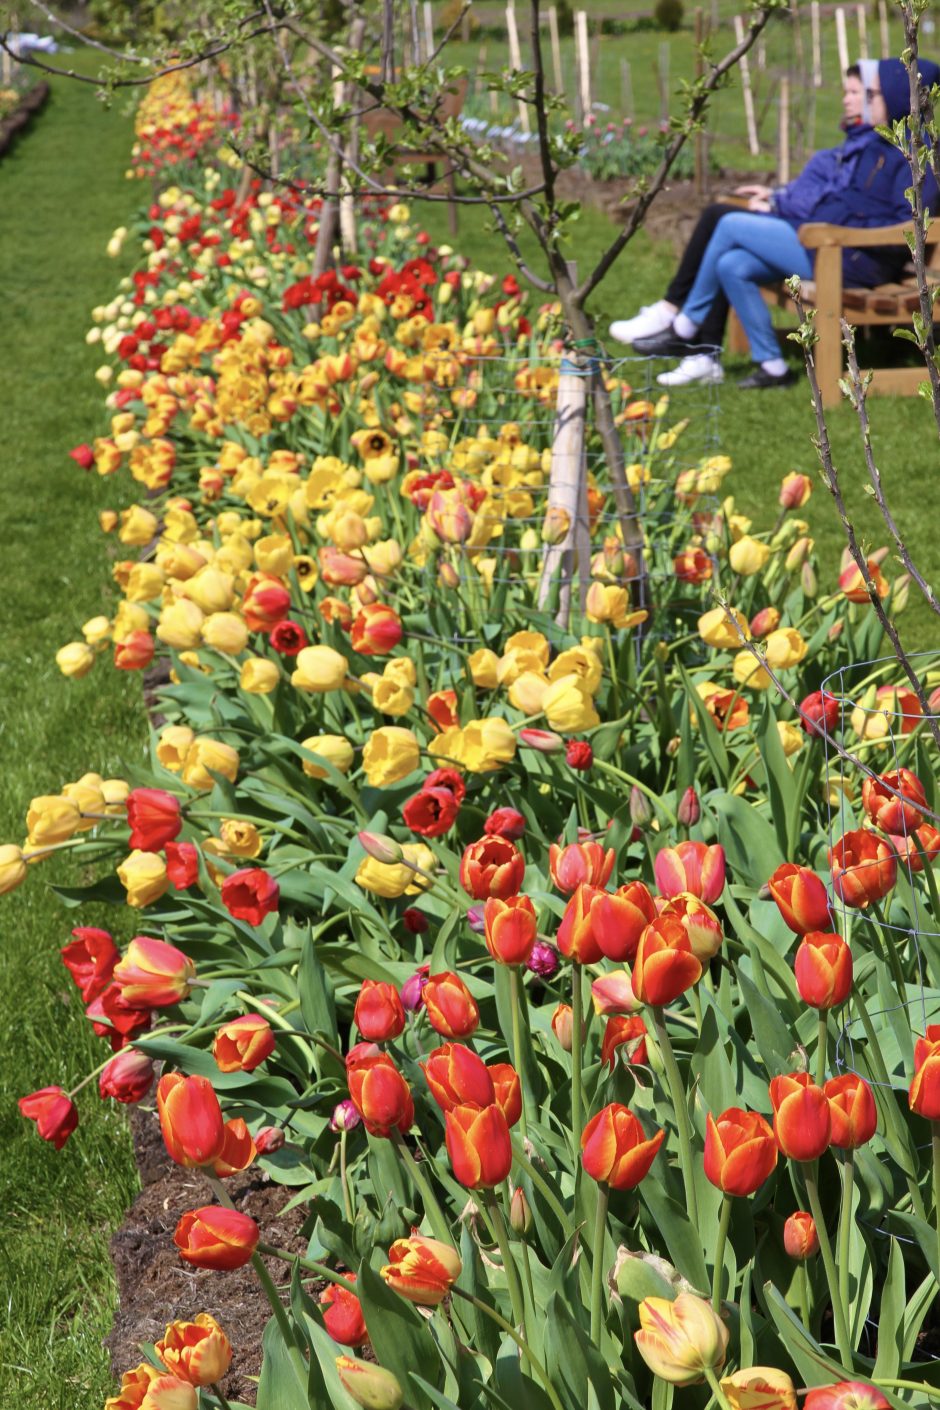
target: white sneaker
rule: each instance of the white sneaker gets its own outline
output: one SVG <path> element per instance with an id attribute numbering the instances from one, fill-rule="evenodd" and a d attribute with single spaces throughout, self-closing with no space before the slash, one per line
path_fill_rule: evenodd
<path id="1" fill-rule="evenodd" d="M 722 383 L 724 379 L 723 369 L 717 360 L 705 354 L 697 354 L 683 358 L 677 367 L 671 371 L 660 374 L 656 379 L 659 384 L 666 387 L 680 387 L 695 383 L 710 384 Z"/>
<path id="2" fill-rule="evenodd" d="M 638 338 L 650 337 L 671 328 L 676 312 L 675 307 L 663 300 L 649 306 L 643 306 L 638 314 L 631 319 L 614 321 L 610 326 L 610 336 L 620 343 L 631 344 Z"/>

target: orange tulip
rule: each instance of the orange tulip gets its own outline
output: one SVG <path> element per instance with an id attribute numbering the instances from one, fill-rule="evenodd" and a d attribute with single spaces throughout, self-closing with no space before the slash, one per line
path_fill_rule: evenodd
<path id="1" fill-rule="evenodd" d="M 815 1222 L 810 1212 L 798 1211 L 788 1217 L 785 1223 L 783 1237 L 785 1250 L 790 1257 L 798 1261 L 804 1261 L 813 1256 L 819 1251 L 820 1244 Z"/>
<path id="2" fill-rule="evenodd" d="M 177 1164 L 190 1168 L 211 1164 L 222 1152 L 225 1136 L 223 1119 L 217 1096 L 209 1080 L 200 1076 L 185 1076 L 177 1071 L 162 1075 L 157 1087 L 156 1100 L 161 1129 L 168 1153 Z"/>
<path id="3" fill-rule="evenodd" d="M 531 899 L 524 895 L 516 895 L 503 900 L 497 897 L 488 897 L 484 905 L 484 935 L 487 947 L 493 958 L 500 963 L 511 966 L 525 964 L 529 959 L 537 937 L 536 913 Z"/>
<path id="4" fill-rule="evenodd" d="M 639 941 L 632 977 L 633 991 L 642 1004 L 659 1007 L 671 1002 L 699 980 L 704 968 L 694 953 L 686 929 L 678 919 L 663 915 L 646 927 Z"/>
<path id="5" fill-rule="evenodd" d="M 212 1052 L 218 1066 L 222 1072 L 253 1071 L 275 1050 L 275 1040 L 269 1022 L 260 1014 L 249 1014 L 223 1025 L 218 1030 L 213 1041 Z"/>
<path id="6" fill-rule="evenodd" d="M 156 1354 L 170 1372 L 195 1386 L 207 1386 L 217 1383 L 227 1374 L 232 1358 L 232 1349 L 229 1339 L 214 1318 L 205 1313 L 199 1313 L 192 1322 L 177 1321 L 167 1325 L 163 1338 L 155 1343 Z"/>
<path id="7" fill-rule="evenodd" d="M 130 943 L 124 956 L 113 971 L 113 981 L 120 988 L 122 1000 L 134 1008 L 168 1007 L 186 997 L 190 991 L 190 980 L 195 977 L 196 969 L 194 963 L 176 947 L 156 939 L 136 936 Z"/>
<path id="8" fill-rule="evenodd" d="M 639 880 L 622 885 L 615 893 L 599 892 L 592 910 L 591 923 L 595 940 L 602 954 L 616 961 L 633 961 L 642 930 L 656 918 L 657 911 L 653 897 L 648 888 Z"/>
<path id="9" fill-rule="evenodd" d="M 254 1220 L 238 1211 L 216 1206 L 205 1206 L 184 1214 L 178 1224 L 173 1238 L 183 1259 L 197 1267 L 228 1271 L 242 1267 L 250 1260 L 260 1239 L 260 1230 Z"/>
<path id="10" fill-rule="evenodd" d="M 770 1097 L 774 1112 L 773 1130 L 780 1151 L 789 1158 L 803 1162 L 815 1160 L 827 1150 L 830 1143 L 832 1122 L 829 1103 L 823 1089 L 815 1084 L 808 1073 L 795 1073 L 776 1077 L 769 1084 Z"/>
<path id="11" fill-rule="evenodd" d="M 462 1184 L 470 1188 L 493 1187 L 506 1178 L 511 1168 L 513 1155 L 508 1122 L 502 1108 L 495 1103 L 482 1109 L 469 1105 L 457 1106 L 445 1114 L 445 1142 L 455 1177 Z"/>
<path id="12" fill-rule="evenodd" d="M 613 1072 L 616 1062 L 616 1053 L 621 1047 L 625 1048 L 626 1061 L 632 1065 L 646 1065 L 648 1060 L 646 1043 L 647 1027 L 640 1016 L 615 1016 L 608 1019 L 601 1045 L 601 1059 Z"/>
<path id="13" fill-rule="evenodd" d="M 444 1242 L 413 1232 L 410 1238 L 397 1239 L 389 1249 L 389 1264 L 380 1270 L 381 1275 L 391 1289 L 410 1301 L 422 1306 L 431 1307 L 440 1305 L 462 1272 L 462 1262 L 456 1250 Z"/>
<path id="14" fill-rule="evenodd" d="M 460 884 L 472 899 L 481 900 L 494 896 L 504 900 L 520 891 L 525 870 L 525 859 L 511 840 L 498 835 L 487 835 L 465 848 L 460 865 Z"/>
<path id="15" fill-rule="evenodd" d="M 364 1039 L 375 1042 L 388 1041 L 400 1035 L 404 1029 L 406 1020 L 404 1008 L 398 990 L 390 982 L 365 979 L 356 1001 L 353 1017 L 353 1021 Z"/>
<path id="16" fill-rule="evenodd" d="M 760 1114 L 731 1107 L 716 1118 L 709 1113 L 707 1119 L 704 1159 L 704 1168 L 707 1179 L 728 1195 L 746 1197 L 756 1192 L 774 1170 L 777 1160 L 777 1149 L 772 1128 Z"/>
<path id="17" fill-rule="evenodd" d="M 496 1098 L 492 1075 L 481 1058 L 468 1047 L 460 1044 L 445 1044 L 429 1054 L 425 1062 L 420 1064 L 435 1102 L 445 1112 L 463 1104 L 471 1104 L 483 1107 L 492 1104 Z"/>
<path id="18" fill-rule="evenodd" d="M 797 934 L 802 935 L 812 931 L 829 931 L 832 925 L 832 917 L 827 889 L 824 884 L 816 874 L 807 868 L 791 863 L 783 863 L 776 870 L 768 883 L 769 889 L 787 926 Z"/>
<path id="19" fill-rule="evenodd" d="M 798 990 L 804 1002 L 822 1012 L 844 1004 L 851 990 L 853 977 L 853 965 L 851 952 L 845 941 L 837 934 L 810 932 L 803 937 L 794 961 L 794 969 Z"/>
<path id="20" fill-rule="evenodd" d="M 502 1110 L 508 1125 L 512 1128 L 518 1121 L 522 1113 L 522 1094 L 519 1074 L 510 1063 L 497 1063 L 489 1065 L 488 1069 L 493 1085 L 495 1102 Z"/>
<path id="21" fill-rule="evenodd" d="M 584 1168 L 593 1179 L 617 1189 L 632 1189 L 643 1180 L 666 1136 L 661 1129 L 649 1138 L 635 1114 L 622 1104 L 614 1103 L 607 1106 L 589 1121 L 581 1136 L 582 1161 Z"/>
<path id="22" fill-rule="evenodd" d="M 414 1105 L 408 1084 L 390 1057 L 380 1053 L 359 1059 L 351 1066 L 347 1065 L 347 1078 L 351 1099 L 369 1133 L 375 1136 L 387 1138 L 395 1128 L 402 1134 L 407 1133 L 414 1121 Z"/>
<path id="23" fill-rule="evenodd" d="M 557 889 L 567 895 L 572 894 L 579 885 L 586 884 L 601 888 L 605 886 L 612 872 L 615 858 L 614 849 L 604 849 L 599 842 L 590 840 L 562 846 L 551 844 L 549 851 L 549 866 L 551 878 Z"/>
<path id="24" fill-rule="evenodd" d="M 479 1008 L 468 988 L 457 974 L 446 971 L 429 977 L 422 993 L 425 1009 L 431 1026 L 442 1036 L 452 1039 L 469 1037 L 479 1025 Z"/>
<path id="25" fill-rule="evenodd" d="M 876 1132 L 878 1119 L 873 1092 L 867 1082 L 857 1074 L 850 1073 L 829 1079 L 825 1084 L 824 1091 L 830 1105 L 831 1127 L 831 1144 L 842 1149 L 855 1149 L 868 1142 Z"/>
<path id="26" fill-rule="evenodd" d="M 865 776 L 862 786 L 862 804 L 872 824 L 885 833 L 902 835 L 915 831 L 925 820 L 921 810 L 927 803 L 924 787 L 920 779 L 908 769 L 900 768 L 877 777 Z"/>
<path id="27" fill-rule="evenodd" d="M 578 885 L 568 902 L 556 937 L 559 950 L 574 963 L 593 964 L 601 958 L 601 950 L 593 928 L 594 904 L 604 895 L 598 888 L 588 883 Z"/>
<path id="28" fill-rule="evenodd" d="M 896 884 L 897 856 L 891 843 L 866 828 L 848 831 L 828 852 L 834 889 L 846 906 L 863 908 L 887 895 Z"/>
<path id="29" fill-rule="evenodd" d="M 244 1121 L 240 1117 L 226 1121 L 224 1128 L 222 1149 L 212 1164 L 214 1174 L 220 1178 L 226 1178 L 247 1168 L 254 1160 L 257 1153 L 255 1145 Z"/>
<path id="30" fill-rule="evenodd" d="M 915 1074 L 909 1090 L 909 1106 L 912 1111 L 933 1121 L 940 1121 L 940 1024 L 927 1026 L 926 1036 L 917 1040 L 914 1051 Z"/>

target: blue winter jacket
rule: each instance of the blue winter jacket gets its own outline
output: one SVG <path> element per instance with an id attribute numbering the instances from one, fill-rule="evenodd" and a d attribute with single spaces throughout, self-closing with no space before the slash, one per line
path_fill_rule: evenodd
<path id="1" fill-rule="evenodd" d="M 910 221 L 911 209 L 904 192 L 911 186 L 910 168 L 904 155 L 869 126 L 860 124 L 849 129 L 841 146 L 817 152 L 797 178 L 774 193 L 774 213 L 795 227 L 811 221 L 866 228 Z M 843 252 L 843 279 L 846 287 L 871 287 L 898 279 L 911 257 L 906 246 L 881 246 Z M 909 113 L 907 76 L 899 60 L 885 60 L 879 64 L 882 88 L 890 118 L 897 120 Z M 924 185 L 924 201 L 932 212 L 940 205 L 940 194 L 928 165 Z M 930 83 L 938 66 L 922 60 L 922 77 Z"/>

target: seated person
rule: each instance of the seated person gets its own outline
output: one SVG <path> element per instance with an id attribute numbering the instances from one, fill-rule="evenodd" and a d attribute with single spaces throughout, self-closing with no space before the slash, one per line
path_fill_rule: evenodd
<path id="1" fill-rule="evenodd" d="M 910 220 L 911 210 L 905 193 L 912 180 L 905 155 L 875 131 L 876 127 L 905 118 L 910 112 L 909 76 L 900 59 L 864 60 L 846 70 L 843 98 L 845 138 L 841 146 L 816 153 L 796 180 L 776 190 L 758 186 L 739 188 L 739 193 L 750 197 L 747 211 L 721 204 L 705 209 L 664 299 L 644 309 L 636 318 L 611 325 L 611 335 L 645 355 L 681 355 L 679 368 L 658 378 L 665 385 L 722 380 L 718 358 L 729 301 L 742 321 L 757 368 L 739 384 L 745 389 L 784 386 L 795 379 L 782 357 L 760 286 L 794 275 L 812 279 L 812 255 L 798 242 L 797 227 L 811 221 L 858 227 L 890 225 Z M 867 288 L 898 279 L 910 257 L 905 246 L 843 250 L 843 276 L 845 287 Z M 940 66 L 923 59 L 918 62 L 922 81 L 929 86 L 940 80 Z M 928 166 L 923 197 L 930 210 L 938 204 L 938 189 Z"/>

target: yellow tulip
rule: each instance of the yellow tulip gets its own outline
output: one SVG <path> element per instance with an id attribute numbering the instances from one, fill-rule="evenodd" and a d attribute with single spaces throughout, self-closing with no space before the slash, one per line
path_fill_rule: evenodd
<path id="1" fill-rule="evenodd" d="M 33 798 L 29 805 L 26 821 L 29 843 L 38 846 L 48 846 L 70 839 L 82 824 L 79 809 L 74 802 L 60 795 L 44 795 Z"/>
<path id="2" fill-rule="evenodd" d="M 63 675 L 70 678 L 80 678 L 86 675 L 93 667 L 95 660 L 95 654 L 89 645 L 84 642 L 73 642 L 64 646 L 57 651 L 55 657 L 56 663 Z"/>
<path id="3" fill-rule="evenodd" d="M 807 644 L 797 629 L 793 627 L 783 627 L 773 631 L 765 638 L 764 647 L 768 664 L 775 669 L 785 669 L 796 665 L 804 659 L 807 651 Z"/>
<path id="4" fill-rule="evenodd" d="M 247 693 L 258 694 L 266 694 L 272 692 L 277 686 L 281 677 L 280 669 L 276 662 L 262 657 L 250 657 L 241 665 L 239 687 Z"/>
<path id="5" fill-rule="evenodd" d="M 771 678 L 767 671 L 758 658 L 748 651 L 744 650 L 736 655 L 733 662 L 733 673 L 736 683 L 743 687 L 756 690 L 766 690 L 771 683 Z"/>
<path id="6" fill-rule="evenodd" d="M 27 875 L 27 865 L 23 858 L 22 849 L 14 844 L 2 844 L 0 848 L 0 895 L 5 894 L 20 885 Z"/>
<path id="7" fill-rule="evenodd" d="M 688 1385 L 700 1379 L 706 1368 L 715 1370 L 723 1366 L 729 1339 L 728 1331 L 707 1300 L 690 1293 L 680 1293 L 674 1301 L 658 1297 L 645 1297 L 639 1304 L 640 1330 L 635 1333 L 635 1342 L 643 1359 L 655 1376 L 675 1385 Z"/>
<path id="8" fill-rule="evenodd" d="M 296 689 L 311 693 L 325 693 L 342 688 L 348 673 L 348 662 L 342 654 L 325 645 L 304 647 L 295 658 L 295 669 L 291 676 L 291 682 Z"/>
<path id="9" fill-rule="evenodd" d="M 495 652 L 488 648 L 480 648 L 470 656 L 467 664 L 474 685 L 481 689 L 491 690 L 497 688 L 499 683 L 497 673 L 499 659 Z"/>
<path id="10" fill-rule="evenodd" d="M 734 572 L 743 576 L 751 576 L 761 571 L 769 559 L 771 551 L 768 545 L 749 535 L 745 534 L 732 545 L 729 551 L 729 563 Z"/>
<path id="11" fill-rule="evenodd" d="M 784 1372 L 776 1368 L 766 1367 L 753 1367 L 739 1370 L 721 1380 L 720 1387 L 732 1410 L 797 1410 L 796 1390 L 792 1379 Z"/>
<path id="12" fill-rule="evenodd" d="M 159 761 L 164 767 L 173 772 L 181 772 L 188 751 L 195 739 L 194 731 L 187 726 L 170 725 L 163 729 L 156 746 L 156 754 Z"/>
<path id="13" fill-rule="evenodd" d="M 420 750 L 418 741 L 411 730 L 394 726 L 385 726 L 373 731 L 366 743 L 363 753 L 363 764 L 368 784 L 373 787 L 388 787 L 406 777 L 420 766 Z"/>
<path id="14" fill-rule="evenodd" d="M 236 780 L 239 764 L 239 753 L 232 745 L 204 737 L 195 739 L 187 751 L 182 769 L 183 781 L 200 791 L 209 791 L 216 785 L 212 773 L 220 774 L 231 782 Z"/>
<path id="15" fill-rule="evenodd" d="M 732 608 L 726 609 L 719 606 L 703 614 L 698 620 L 698 631 L 703 641 L 711 647 L 723 649 L 732 649 L 740 646 L 742 639 L 750 640 L 750 633 L 747 620 L 741 612 Z"/>
<path id="16" fill-rule="evenodd" d="M 162 610 L 156 632 L 157 637 L 165 644 L 177 650 L 192 649 L 200 644 L 204 615 L 200 608 L 192 601 L 180 598 Z"/>
<path id="17" fill-rule="evenodd" d="M 202 628 L 202 640 L 211 648 L 227 655 L 237 655 L 245 649 L 248 639 L 248 629 L 243 619 L 235 613 L 222 611 L 213 613 L 205 619 Z"/>
<path id="18" fill-rule="evenodd" d="M 127 893 L 127 904 L 136 908 L 141 908 L 160 898 L 170 886 L 164 857 L 158 853 L 134 850 L 117 869 L 118 876 Z"/>
<path id="19" fill-rule="evenodd" d="M 342 774 L 347 774 L 354 761 L 354 748 L 344 736 L 330 734 L 323 734 L 310 737 L 301 741 L 301 747 L 317 755 Z M 327 770 L 311 760 L 302 760 L 302 767 L 305 774 L 313 778 L 323 779 L 328 777 Z"/>
<path id="20" fill-rule="evenodd" d="M 805 738 L 803 731 L 791 722 L 787 721 L 777 721 L 777 729 L 785 755 L 789 757 L 797 752 L 802 748 Z"/>
<path id="21" fill-rule="evenodd" d="M 436 859 L 430 848 L 423 844 L 404 844 L 401 849 L 403 861 L 396 863 L 382 863 L 367 855 L 359 865 L 354 880 L 363 889 L 388 899 L 395 899 L 403 895 L 413 895 L 427 890 L 431 883 L 427 878 L 414 871 L 414 866 L 418 866 L 425 872 L 429 872 L 435 867 Z"/>
<path id="22" fill-rule="evenodd" d="M 600 723 L 600 718 L 595 708 L 591 694 L 580 677 L 573 673 L 557 679 L 550 684 L 542 699 L 542 708 L 551 728 L 562 733 L 578 732 L 595 727 Z"/>
<path id="23" fill-rule="evenodd" d="M 195 603 L 204 613 L 209 614 L 228 611 L 234 600 L 234 579 L 232 574 L 220 571 L 217 567 L 207 566 L 200 569 L 186 581 L 185 588 L 181 589 L 181 595 Z"/>

